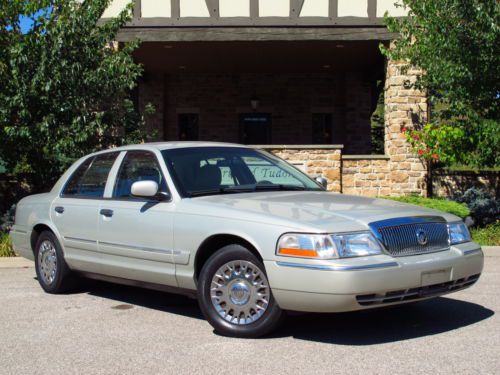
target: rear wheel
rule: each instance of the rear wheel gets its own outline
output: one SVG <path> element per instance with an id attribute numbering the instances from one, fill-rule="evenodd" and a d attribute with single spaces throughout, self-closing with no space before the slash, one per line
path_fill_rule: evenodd
<path id="1" fill-rule="evenodd" d="M 277 327 L 282 319 L 283 313 L 274 300 L 264 267 L 261 261 L 247 249 L 239 245 L 229 245 L 219 250 L 207 260 L 201 271 L 198 284 L 198 296 L 201 309 L 205 317 L 218 333 L 228 336 L 247 338 L 257 337 L 267 334 Z"/>
<path id="2" fill-rule="evenodd" d="M 70 277 L 70 271 L 64 259 L 61 247 L 55 235 L 49 231 L 43 231 L 40 235 L 37 241 L 35 249 L 35 265 L 37 278 L 42 288 L 48 293 L 57 294 L 68 290 L 72 285 Z"/>

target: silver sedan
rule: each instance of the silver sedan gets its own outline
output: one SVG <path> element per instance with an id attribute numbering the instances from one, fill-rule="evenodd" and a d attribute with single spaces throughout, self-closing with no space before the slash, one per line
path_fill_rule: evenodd
<path id="1" fill-rule="evenodd" d="M 49 193 L 35 195 L 22 199 L 17 206 L 16 219 L 11 234 L 16 252 L 35 261 L 38 280 L 47 293 L 59 293 L 73 286 L 76 275 L 188 294 L 196 296 L 207 320 L 222 334 L 241 337 L 256 337 L 268 333 L 278 325 L 286 311 L 333 312 L 358 310 L 422 300 L 469 287 L 477 281 L 483 268 L 483 254 L 480 247 L 471 241 L 467 228 L 458 217 L 438 211 L 390 201 L 328 193 L 319 181 L 313 180 L 291 165 L 268 153 L 244 146 L 219 143 L 182 142 L 133 145 L 91 154 L 76 162 L 60 179 Z"/>

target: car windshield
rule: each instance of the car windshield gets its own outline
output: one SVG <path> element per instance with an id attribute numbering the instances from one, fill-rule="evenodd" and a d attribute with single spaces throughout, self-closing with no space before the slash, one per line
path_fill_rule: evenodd
<path id="1" fill-rule="evenodd" d="M 191 197 L 207 195 L 284 190 L 313 190 L 317 191 L 324 190 L 320 185 L 294 167 L 282 160 L 266 152 L 247 148 L 231 147 L 191 147 L 165 150 L 162 153 L 174 181 L 181 195 L 185 197 Z"/>

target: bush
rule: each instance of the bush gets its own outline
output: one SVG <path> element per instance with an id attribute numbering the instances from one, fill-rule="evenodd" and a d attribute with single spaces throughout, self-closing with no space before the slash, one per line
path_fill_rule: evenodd
<path id="1" fill-rule="evenodd" d="M 12 245 L 10 237 L 7 233 L 0 233 L 0 257 L 8 257 L 15 256 L 15 254 L 12 248 Z"/>
<path id="2" fill-rule="evenodd" d="M 2 217 L 0 217 L 0 232 L 9 232 L 14 223 L 14 217 L 15 213 L 16 205 L 14 204 L 4 213 Z"/>
<path id="3" fill-rule="evenodd" d="M 500 246 L 500 220 L 495 223 L 489 225 L 484 228 L 472 228 L 471 233 L 473 240 L 483 246 Z"/>
<path id="4" fill-rule="evenodd" d="M 457 216 L 464 219 L 470 215 L 470 211 L 464 204 L 455 202 L 450 200 L 443 199 L 437 198 L 426 198 L 415 196 L 404 196 L 402 197 L 384 197 L 384 198 L 404 203 L 412 204 L 446 212 Z"/>
<path id="5" fill-rule="evenodd" d="M 474 188 L 474 187 L 467 190 L 462 197 L 456 198 L 457 202 L 465 203 L 471 211 L 471 215 L 474 220 L 476 225 L 480 226 L 484 226 L 488 224 L 493 223 L 500 219 L 500 201 L 496 199 L 488 192 L 482 189 Z"/>

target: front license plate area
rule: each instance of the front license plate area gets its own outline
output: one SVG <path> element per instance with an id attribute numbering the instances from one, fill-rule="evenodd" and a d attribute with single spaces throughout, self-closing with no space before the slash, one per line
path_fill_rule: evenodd
<path id="1" fill-rule="evenodd" d="M 445 283 L 450 281 L 451 277 L 451 269 L 438 269 L 440 270 L 435 270 L 427 272 L 422 273 L 421 276 L 421 286 L 423 287 L 427 286 L 440 284 Z"/>

